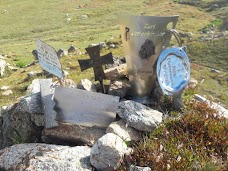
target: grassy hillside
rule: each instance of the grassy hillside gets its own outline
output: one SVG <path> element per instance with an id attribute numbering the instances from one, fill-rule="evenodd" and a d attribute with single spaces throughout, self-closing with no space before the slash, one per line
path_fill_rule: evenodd
<path id="1" fill-rule="evenodd" d="M 198 37 L 202 36 L 199 31 L 208 26 L 217 18 L 222 19 L 223 16 L 227 14 L 226 1 L 222 0 L 217 1 L 205 0 L 200 1 L 201 3 L 193 5 L 177 3 L 180 1 L 162 0 L 117 0 L 113 1 L 99 0 L 94 1 L 90 0 L 43 0 L 39 1 L 33 0 L 0 0 L 0 54 L 7 55 L 7 62 L 18 67 L 22 67 L 34 61 L 31 51 L 36 48 L 35 43 L 36 37 L 49 44 L 57 50 L 61 48 L 68 49 L 71 44 L 83 51 L 90 44 L 104 41 L 120 35 L 118 21 L 118 14 L 149 15 L 169 16 L 170 15 L 180 15 L 176 29 L 181 32 L 193 32 L 193 42 L 185 43 L 189 48 L 189 56 L 191 61 L 216 68 L 227 72 L 227 46 L 220 46 L 227 43 L 227 39 L 221 40 L 217 43 L 203 42 L 198 42 Z M 5 97 L 0 94 L 0 106 L 6 105 L 25 93 L 25 88 L 33 81 L 27 78 L 28 71 L 42 71 L 38 64 L 30 67 L 22 68 L 15 72 L 11 71 L 0 79 L 0 87 L 6 85 L 10 86 L 15 94 Z M 63 65 L 63 69 L 69 68 L 70 78 L 76 82 L 85 77 L 92 78 L 92 69 L 83 74 L 79 71 L 77 59 L 82 58 L 87 58 L 87 55 L 70 55 L 61 59 Z M 216 83 L 210 86 L 227 93 L 227 77 L 222 78 L 223 85 Z M 116 49 L 106 49 L 101 53 L 106 53 L 111 50 L 114 55 L 123 56 L 123 48 Z M 213 94 L 217 97 L 223 96 L 220 101 L 228 106 L 228 98 L 223 95 L 224 93 L 217 91 Z M 210 6 L 215 2 L 224 4 L 219 9 L 212 11 L 208 10 Z M 204 69 L 202 77 L 207 77 L 211 80 L 210 70 Z M 205 81 L 205 88 L 199 89 L 200 93 L 207 94 L 207 86 Z M 193 70 L 192 75 L 201 81 L 198 72 Z M 173 39 L 171 44 L 177 44 Z"/>

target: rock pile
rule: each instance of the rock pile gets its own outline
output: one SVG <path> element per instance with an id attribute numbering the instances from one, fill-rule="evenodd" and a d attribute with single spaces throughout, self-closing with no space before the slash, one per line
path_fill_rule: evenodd
<path id="1" fill-rule="evenodd" d="M 0 148 L 4 150 L 0 150 L 0 168 L 4 170 L 12 169 L 13 170 L 23 169 L 32 170 L 60 170 L 63 168 L 69 170 L 91 170 L 92 166 L 99 170 L 110 170 L 117 169 L 123 159 L 124 155 L 129 153 L 132 150 L 127 147 L 125 141 L 138 141 L 141 137 L 141 131 L 153 131 L 162 121 L 162 113 L 151 109 L 141 104 L 128 100 L 123 100 L 119 103 L 117 113 L 118 117 L 114 122 L 110 124 L 108 128 L 89 127 L 58 122 L 58 126 L 53 128 L 44 128 L 44 124 L 45 118 L 41 99 L 40 80 L 36 79 L 32 83 L 28 88 L 28 95 L 22 98 L 16 103 L 3 108 L 2 113 L 0 129 Z M 96 90 L 94 85 L 85 81 L 81 81 L 76 87 L 82 87 L 87 91 Z M 36 144 L 39 143 L 47 143 L 56 144 L 60 145 Z M 125 93 L 114 93 L 116 95 L 121 94 L 123 98 Z M 109 90 L 112 95 L 114 90 Z M 13 145 L 19 143 L 21 145 Z M 10 160 L 13 156 L 14 160 Z M 23 144 L 25 143 L 32 143 L 30 144 Z"/>

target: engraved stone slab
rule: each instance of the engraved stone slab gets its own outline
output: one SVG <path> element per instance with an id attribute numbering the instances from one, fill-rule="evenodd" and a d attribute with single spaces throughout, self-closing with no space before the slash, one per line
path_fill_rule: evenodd
<path id="1" fill-rule="evenodd" d="M 61 87 L 57 87 L 55 90 L 55 95 L 54 99 L 56 103 L 54 109 L 57 113 L 56 120 L 63 122 L 66 122 L 89 127 L 95 126 L 102 127 L 106 127 L 113 122 L 116 117 L 116 112 L 118 105 L 119 97 L 98 93 L 92 92 L 88 92 L 83 90 Z"/>
<path id="2" fill-rule="evenodd" d="M 160 86 L 164 93 L 168 95 L 172 95 L 180 93 L 188 83 L 188 82 L 190 78 L 190 64 L 187 56 L 184 50 L 184 49 L 177 47 L 172 47 L 174 48 L 170 48 L 163 50 L 158 59 L 157 66 L 157 76 Z"/>

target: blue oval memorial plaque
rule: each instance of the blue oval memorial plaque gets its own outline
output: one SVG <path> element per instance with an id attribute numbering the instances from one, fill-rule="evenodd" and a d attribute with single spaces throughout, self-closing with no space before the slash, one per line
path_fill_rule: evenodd
<path id="1" fill-rule="evenodd" d="M 168 95 L 172 95 L 179 94 L 184 88 L 187 85 L 190 78 L 190 64 L 186 53 L 185 52 L 183 48 L 177 47 L 173 47 L 171 48 L 165 49 L 160 55 L 157 62 L 157 76 L 160 86 L 164 93 Z"/>

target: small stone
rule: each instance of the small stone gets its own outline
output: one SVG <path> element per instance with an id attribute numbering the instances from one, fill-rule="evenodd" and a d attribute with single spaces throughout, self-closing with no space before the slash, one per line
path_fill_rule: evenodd
<path id="1" fill-rule="evenodd" d="M 117 79 L 126 77 L 127 73 L 128 75 L 127 68 L 127 64 L 122 64 L 113 68 L 111 68 L 104 70 L 105 76 L 106 74 L 107 79 L 111 80 L 115 80 Z"/>
<path id="2" fill-rule="evenodd" d="M 81 19 L 84 20 L 88 19 L 89 18 L 88 15 L 84 14 L 85 15 L 81 15 Z"/>
<path id="3" fill-rule="evenodd" d="M 5 68 L 7 65 L 6 61 L 1 59 L 0 60 L 0 76 L 4 76 L 3 75 L 5 71 Z"/>
<path id="4" fill-rule="evenodd" d="M 78 83 L 77 88 L 80 89 L 88 91 L 97 92 L 97 88 L 95 84 L 93 84 L 90 80 L 86 79 L 83 79 Z"/>
<path id="5" fill-rule="evenodd" d="M 37 50 L 33 50 L 32 53 L 36 60 L 38 59 L 38 55 Z"/>
<path id="6" fill-rule="evenodd" d="M 113 82 L 112 82 L 109 88 L 108 93 L 110 95 L 118 96 L 122 98 L 126 96 L 127 92 L 130 87 L 130 85 L 126 83 L 119 81 L 115 81 Z"/>
<path id="7" fill-rule="evenodd" d="M 221 71 L 215 69 L 211 69 L 211 72 L 216 73 L 221 73 Z"/>
<path id="8" fill-rule="evenodd" d="M 107 170 L 117 170 L 120 165 L 125 153 L 126 153 L 127 149 L 127 146 L 125 142 L 118 136 L 114 134 L 110 133 L 108 133 L 100 138 L 91 149 L 90 161 L 93 166 L 98 170 L 104 171 Z"/>
<path id="9" fill-rule="evenodd" d="M 114 122 L 108 126 L 107 130 L 106 128 L 106 133 L 113 133 L 117 135 L 123 139 L 125 141 L 136 141 L 140 140 L 140 132 L 133 128 L 128 126 L 123 120 L 119 120 L 119 121 Z"/>
<path id="10" fill-rule="evenodd" d="M 19 69 L 10 65 L 8 65 L 8 68 L 13 71 L 17 71 Z"/>
<path id="11" fill-rule="evenodd" d="M 109 48 L 115 48 L 118 47 L 114 44 L 111 44 L 110 43 Z"/>
<path id="12" fill-rule="evenodd" d="M 151 132 L 155 130 L 159 125 L 162 121 L 162 116 L 164 115 L 160 112 L 156 110 L 154 110 L 146 106 L 136 102 L 129 100 L 125 100 L 127 101 L 121 101 L 119 104 L 117 111 L 117 113 L 119 116 L 121 118 L 130 126 L 140 131 L 146 131 Z"/>
<path id="13" fill-rule="evenodd" d="M 152 171 L 151 168 L 147 167 L 141 167 L 132 165 L 129 167 L 129 171 Z"/>
<path id="14" fill-rule="evenodd" d="M 188 84 L 188 88 L 189 88 L 193 89 L 197 87 L 198 83 L 198 81 L 196 79 L 192 78 L 191 77 Z"/>
<path id="15" fill-rule="evenodd" d="M 64 70 L 63 73 L 64 73 L 64 77 L 66 77 L 70 75 L 69 72 Z"/>
<path id="16" fill-rule="evenodd" d="M 12 90 L 8 90 L 2 93 L 3 96 L 8 96 L 12 94 L 13 94 Z"/>
<path id="17" fill-rule="evenodd" d="M 68 51 L 63 49 L 61 49 L 57 52 L 57 56 L 60 58 L 64 56 L 67 56 L 68 55 Z"/>
<path id="18" fill-rule="evenodd" d="M 0 90 L 8 90 L 9 88 L 9 86 L 3 86 Z"/>
<path id="19" fill-rule="evenodd" d="M 76 51 L 76 49 L 72 44 L 68 50 L 68 53 L 72 53 Z"/>
<path id="20" fill-rule="evenodd" d="M 28 71 L 27 76 L 31 78 L 31 77 L 35 77 L 36 73 L 35 75 L 35 72 L 31 71 L 32 72 L 29 72 Z"/>

